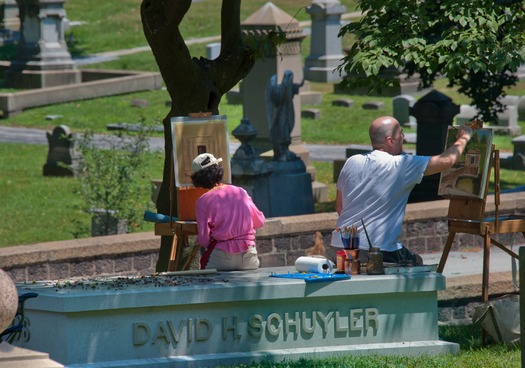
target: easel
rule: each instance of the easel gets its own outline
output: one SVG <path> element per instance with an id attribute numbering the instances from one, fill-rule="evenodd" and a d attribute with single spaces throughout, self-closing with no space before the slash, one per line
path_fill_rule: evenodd
<path id="1" fill-rule="evenodd" d="M 193 187 L 191 180 L 191 167 L 193 159 L 199 154 L 209 152 L 218 157 L 223 157 L 224 179 L 227 183 L 231 182 L 231 175 L 229 161 L 229 153 L 228 134 L 226 117 L 222 115 L 211 115 L 211 113 L 193 113 L 188 116 L 175 117 L 171 119 L 172 140 L 173 154 L 171 158 L 170 177 L 170 223 L 155 223 L 155 235 L 168 236 L 173 236 L 167 272 L 186 271 L 200 247 L 194 247 L 190 255 L 184 260 L 183 247 L 189 244 L 188 236 L 197 234 L 197 225 L 195 221 L 195 202 L 207 189 Z M 177 214 L 173 213 L 174 202 L 177 201 Z M 173 222 L 173 216 L 179 219 Z"/>
<path id="2" fill-rule="evenodd" d="M 518 254 L 506 248 L 504 245 L 492 238 L 493 235 L 514 233 L 521 232 L 525 237 L 525 216 L 512 215 L 501 217 L 499 215 L 498 209 L 500 202 L 500 171 L 499 150 L 495 150 L 492 144 L 488 176 L 489 178 L 493 167 L 494 169 L 494 192 L 495 216 L 491 218 L 484 218 L 488 185 L 489 179 L 487 182 L 483 199 L 473 198 L 460 198 L 456 197 L 450 198 L 450 202 L 448 216 L 448 221 L 449 235 L 440 260 L 437 270 L 438 273 L 442 273 L 452 245 L 456 233 L 464 233 L 480 235 L 483 239 L 483 264 L 482 287 L 482 297 L 484 302 L 488 302 L 489 288 L 490 246 L 493 244 L 514 258 L 518 260 Z"/>

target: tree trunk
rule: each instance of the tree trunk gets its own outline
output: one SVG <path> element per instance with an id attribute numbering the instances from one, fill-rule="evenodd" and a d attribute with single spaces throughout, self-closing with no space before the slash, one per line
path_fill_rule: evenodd
<path id="1" fill-rule="evenodd" d="M 214 115 L 219 114 L 218 108 L 222 96 L 246 76 L 254 65 L 254 52 L 243 44 L 240 23 L 240 10 L 241 0 L 223 0 L 221 11 L 221 49 L 219 57 L 213 61 L 203 58 L 192 58 L 178 27 L 192 4 L 192 0 L 143 0 L 141 7 L 141 15 L 144 32 L 155 58 L 171 99 L 171 110 L 163 121 L 165 145 L 165 151 L 163 179 L 156 204 L 158 213 L 170 215 L 170 174 L 172 163 L 171 117 L 184 116 L 194 112 L 210 112 Z M 157 266 L 157 271 L 166 271 L 172 237 L 161 237 L 161 252 Z M 177 215 L 176 198 L 173 198 L 173 216 Z"/>

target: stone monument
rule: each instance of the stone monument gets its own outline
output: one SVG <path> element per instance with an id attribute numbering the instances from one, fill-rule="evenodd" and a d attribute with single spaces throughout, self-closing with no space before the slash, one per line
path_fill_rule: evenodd
<path id="1" fill-rule="evenodd" d="M 311 30 L 310 53 L 305 60 L 305 78 L 310 81 L 323 82 L 340 82 L 342 78 L 336 70 L 344 56 L 342 49 L 342 40 L 338 36 L 341 26 L 341 15 L 345 12 L 346 8 L 340 4 L 340 0 L 313 0 L 311 5 L 305 10 L 311 15 Z"/>
<path id="2" fill-rule="evenodd" d="M 0 2 L 0 14 L 1 18 L 0 27 L 0 45 L 4 45 L 13 43 L 17 39 L 18 39 L 20 27 L 20 23 L 17 4 L 15 0 L 5 0 L 2 2 Z"/>
<path id="3" fill-rule="evenodd" d="M 410 114 L 416 118 L 417 122 L 417 134 L 416 155 L 431 156 L 440 154 L 444 151 L 448 127 L 453 124 L 454 117 L 458 114 L 460 110 L 459 106 L 453 103 L 452 99 L 437 90 L 433 90 L 418 100 L 410 110 Z M 409 197 L 409 203 L 443 199 L 437 194 L 439 185 L 440 173 L 432 175 L 425 176 L 420 184 L 416 184 Z"/>
<path id="4" fill-rule="evenodd" d="M 43 168 L 43 176 L 74 176 L 74 169 L 72 166 L 78 158 L 78 154 L 75 153 L 74 146 L 74 138 L 68 127 L 64 125 L 61 125 L 54 128 L 52 134 L 47 133 L 47 137 L 49 145 L 49 149 L 46 163 Z"/>
<path id="5" fill-rule="evenodd" d="M 413 128 L 417 127 L 417 123 L 414 117 L 410 115 L 410 109 L 414 106 L 415 102 L 415 98 L 410 95 L 399 95 L 394 97 L 392 101 L 393 107 L 393 116 L 400 122 L 401 126 Z"/>
<path id="6" fill-rule="evenodd" d="M 66 15 L 64 4 L 65 0 L 17 0 L 19 11 L 21 34 L 17 53 L 10 66 L 5 72 L 6 85 L 13 88 L 27 89 L 42 88 L 71 84 L 81 83 L 81 73 L 77 70 L 68 50 L 64 34 L 64 27 Z"/>
<path id="7" fill-rule="evenodd" d="M 234 154 L 231 160 L 231 168 L 232 184 L 243 187 L 252 198 L 254 202 L 261 211 L 266 214 L 270 212 L 268 191 L 263 184 L 267 182 L 267 178 L 271 173 L 271 164 L 269 163 L 260 156 L 250 142 L 257 136 L 258 130 L 253 127 L 248 118 L 244 117 L 241 121 L 241 124 L 232 131 L 232 135 L 242 143 Z"/>
<path id="8" fill-rule="evenodd" d="M 295 160 L 297 156 L 288 149 L 291 143 L 291 136 L 295 122 L 295 116 L 293 100 L 295 95 L 299 94 L 299 88 L 304 84 L 304 80 L 299 84 L 293 82 L 294 76 L 292 70 L 285 70 L 281 83 L 277 83 L 277 74 L 273 75 L 266 87 L 266 101 L 268 121 L 270 129 L 270 140 L 272 144 L 273 152 L 273 160 L 282 162 Z"/>
<path id="9" fill-rule="evenodd" d="M 304 81 L 300 83 L 293 83 L 294 75 L 292 71 L 285 69 L 281 84 L 277 82 L 277 76 L 273 74 L 266 88 L 266 101 L 268 121 L 270 128 L 270 139 L 273 149 L 273 157 L 271 161 L 272 169 L 272 174 L 264 178 L 265 182 L 260 182 L 260 187 L 267 190 L 267 203 L 256 203 L 260 209 L 264 212 L 266 217 L 289 216 L 312 213 L 314 212 L 314 204 L 311 174 L 306 171 L 306 167 L 302 159 L 289 149 L 292 140 L 291 136 L 294 126 L 295 117 L 293 107 L 293 101 Z M 263 211 L 267 207 L 267 212 Z"/>
<path id="10" fill-rule="evenodd" d="M 285 70 L 291 70 L 297 80 L 303 80 L 303 69 L 301 51 L 301 43 L 304 38 L 303 30 L 297 20 L 277 7 L 273 3 L 269 2 L 245 20 L 241 26 L 245 35 L 251 37 L 263 37 L 270 32 L 274 32 L 280 27 L 286 34 L 286 42 L 278 46 L 276 50 L 268 50 L 262 59 L 258 59 L 250 72 L 240 85 L 240 91 L 243 103 L 243 115 L 248 118 L 253 126 L 259 131 L 252 144 L 260 153 L 272 149 L 269 139 L 270 135 L 267 112 L 265 105 L 265 94 L 268 81 L 273 75 L 277 74 L 277 82 L 281 81 Z M 295 115 L 294 128 L 291 134 L 292 148 L 295 152 L 300 149 L 305 151 L 305 147 L 297 147 L 301 145 L 300 98 L 293 100 L 293 107 Z"/>

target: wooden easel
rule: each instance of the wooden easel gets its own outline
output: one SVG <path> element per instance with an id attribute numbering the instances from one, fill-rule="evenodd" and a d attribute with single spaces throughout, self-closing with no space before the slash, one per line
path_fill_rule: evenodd
<path id="1" fill-rule="evenodd" d="M 155 223 L 155 235 L 166 236 L 173 236 L 173 237 L 169 261 L 167 271 L 172 272 L 178 268 L 182 271 L 187 270 L 191 261 L 195 254 L 194 254 L 198 248 L 195 248 L 191 255 L 189 255 L 184 263 L 177 268 L 177 261 L 182 259 L 184 246 L 188 244 L 188 235 L 197 235 L 197 225 L 195 221 L 173 221 L 173 206 L 175 199 L 175 187 L 173 157 L 170 172 L 170 223 Z"/>
<path id="2" fill-rule="evenodd" d="M 495 216 L 490 218 L 485 218 L 485 208 L 487 196 L 488 180 L 484 198 L 480 199 L 476 198 L 450 198 L 450 202 L 448 216 L 448 221 L 449 235 L 440 260 L 437 270 L 438 273 L 442 273 L 452 245 L 456 233 L 464 233 L 480 235 L 484 240 L 483 251 L 482 297 L 484 302 L 488 302 L 489 286 L 490 248 L 491 244 L 496 246 L 514 258 L 518 259 L 518 254 L 506 248 L 504 245 L 492 238 L 493 235 L 500 234 L 506 234 L 520 232 L 525 236 L 525 216 L 512 215 L 500 217 L 498 210 L 500 202 L 500 187 L 499 176 L 500 172 L 499 151 L 492 146 L 491 150 L 488 176 L 489 178 L 493 167 L 494 169 L 494 192 Z"/>
<path id="3" fill-rule="evenodd" d="M 227 121 L 225 116 L 199 112 L 200 113 L 192 113 L 187 117 L 175 117 L 171 119 L 173 154 L 171 158 L 170 177 L 170 223 L 155 223 L 155 234 L 163 236 L 173 236 L 167 271 L 171 272 L 187 270 L 199 247 L 194 247 L 190 255 L 184 257 L 183 252 L 184 246 L 188 244 L 188 236 L 197 234 L 197 225 L 195 221 L 195 202 L 206 190 L 202 188 L 196 188 L 191 183 L 191 169 L 193 158 L 202 153 L 209 152 L 218 157 L 223 157 L 224 178 L 225 182 L 231 182 L 231 172 L 229 162 L 229 150 Z M 172 210 L 176 202 L 177 206 L 177 214 Z M 173 221 L 173 216 L 177 217 L 179 221 Z"/>

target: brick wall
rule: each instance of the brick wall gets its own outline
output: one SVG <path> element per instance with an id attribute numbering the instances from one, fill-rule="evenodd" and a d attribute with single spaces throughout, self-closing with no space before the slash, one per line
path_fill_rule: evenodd
<path id="1" fill-rule="evenodd" d="M 158 254 L 160 239 L 151 233 L 135 233 L 130 234 L 98 237 L 0 248 L 0 267 L 10 274 L 16 282 L 64 278 L 81 276 L 90 277 L 100 275 L 147 275 L 154 272 Z M 335 227 L 337 217 L 336 212 L 275 218 L 267 219 L 265 226 L 257 232 L 257 248 L 263 267 L 276 266 L 289 266 L 313 244 L 315 234 L 318 230 L 323 236 L 328 256 L 335 260 L 335 248 L 329 247 L 331 232 Z M 404 222 L 403 242 L 406 246 L 418 253 L 440 252 L 445 244 L 448 234 L 446 217 L 448 208 L 448 200 L 408 204 Z M 525 213 L 525 193 L 509 193 L 501 196 L 500 215 Z M 457 234 L 454 242 L 453 249 L 469 247 L 482 247 L 482 237 L 468 234 Z M 490 199 L 487 204 L 487 215 L 493 214 L 493 204 Z"/>
<path id="2" fill-rule="evenodd" d="M 108 236 L 0 248 L 0 268 L 9 273 L 15 282 L 28 282 L 53 279 L 65 279 L 73 277 L 88 277 L 112 275 L 148 275 L 154 273 L 160 244 L 160 239 L 151 233 L 135 233 L 131 234 Z M 326 246 L 327 256 L 334 260 L 336 248 L 329 247 L 331 232 L 335 227 L 337 216 L 336 212 L 308 215 L 273 218 L 267 219 L 265 226 L 257 232 L 257 248 L 263 267 L 278 266 L 292 266 L 298 257 L 305 254 L 305 250 L 313 245 L 315 233 L 319 231 L 322 235 Z M 447 220 L 448 200 L 408 204 L 404 222 L 403 243 L 417 253 L 441 252 L 448 236 Z M 525 192 L 505 194 L 501 196 L 500 214 L 525 214 Z M 452 249 L 482 247 L 482 237 L 466 234 L 457 234 Z M 487 204 L 487 215 L 493 214 L 493 203 L 490 198 Z M 454 319 L 454 313 L 449 313 Z M 502 243 L 507 244 L 503 238 Z"/>

